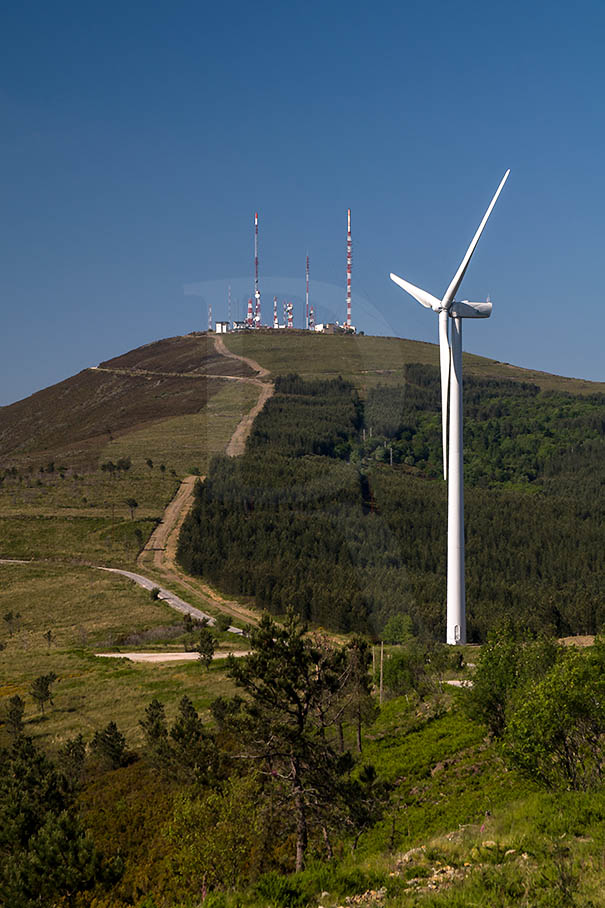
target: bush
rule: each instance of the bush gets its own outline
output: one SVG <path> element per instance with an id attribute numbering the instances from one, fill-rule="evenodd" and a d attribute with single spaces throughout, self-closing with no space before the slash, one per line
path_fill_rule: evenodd
<path id="1" fill-rule="evenodd" d="M 576 790 L 596 788 L 602 782 L 605 753 L 605 681 L 601 659 L 570 647 L 545 676 L 525 687 L 517 699 L 508 719 L 504 736 L 504 749 L 509 762 L 529 777 L 550 788 L 564 787 Z"/>
<path id="2" fill-rule="evenodd" d="M 255 886 L 255 893 L 262 899 L 264 904 L 273 908 L 298 908 L 307 904 L 307 898 L 302 890 L 302 881 L 296 878 L 286 877 L 274 871 L 262 875 Z"/>
<path id="3" fill-rule="evenodd" d="M 216 630 L 220 632 L 226 632 L 231 625 L 231 620 L 230 616 L 222 612 L 217 618 L 215 624 Z"/>
<path id="4" fill-rule="evenodd" d="M 510 624 L 506 624 L 489 636 L 487 644 L 483 645 L 473 680 L 473 687 L 469 690 L 465 700 L 468 713 L 473 718 L 483 722 L 494 737 L 499 738 L 504 734 L 507 720 L 507 713 L 514 695 L 530 681 L 541 678 L 555 663 L 562 653 L 562 649 L 553 639 L 543 638 L 536 640 L 524 641 L 521 634 L 515 631 Z"/>

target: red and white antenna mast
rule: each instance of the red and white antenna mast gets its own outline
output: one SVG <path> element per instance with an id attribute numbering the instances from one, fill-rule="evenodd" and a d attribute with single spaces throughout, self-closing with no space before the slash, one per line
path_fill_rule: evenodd
<path id="1" fill-rule="evenodd" d="M 293 303 L 289 302 L 287 305 L 287 326 L 289 329 L 293 328 Z"/>
<path id="2" fill-rule="evenodd" d="M 310 306 L 309 317 L 309 330 L 314 330 L 315 328 L 315 322 L 314 309 L 313 305 Z"/>
<path id="3" fill-rule="evenodd" d="M 208 331 L 212 331 L 212 306 L 211 303 L 208 307 Z"/>
<path id="4" fill-rule="evenodd" d="M 253 302 L 251 298 L 248 301 L 247 318 L 246 323 L 247 321 L 247 327 L 252 328 L 254 324 L 254 319 Z"/>
<path id="5" fill-rule="evenodd" d="M 277 296 L 274 296 L 273 305 L 273 328 L 275 329 L 279 328 L 278 314 L 277 309 Z"/>
<path id="6" fill-rule="evenodd" d="M 255 228 L 254 241 L 255 277 L 254 291 L 255 313 L 257 324 L 256 326 L 260 328 L 261 305 L 259 285 L 259 270 L 258 247 L 258 212 L 255 212 L 255 217 L 254 224 Z"/>
<path id="7" fill-rule="evenodd" d="M 350 207 L 347 211 L 348 226 L 347 227 L 347 254 L 346 277 L 346 301 L 347 313 L 346 324 L 347 328 L 351 328 L 351 283 L 352 261 L 352 249 L 351 226 L 351 211 Z"/>
<path id="8" fill-rule="evenodd" d="M 307 253 L 306 260 L 306 295 L 305 322 L 305 326 L 308 331 L 309 327 L 309 256 Z"/>

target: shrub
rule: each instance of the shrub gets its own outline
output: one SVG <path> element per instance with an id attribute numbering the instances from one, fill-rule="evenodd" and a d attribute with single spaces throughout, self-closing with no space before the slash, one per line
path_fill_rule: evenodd
<path id="1" fill-rule="evenodd" d="M 605 756 L 605 682 L 601 660 L 570 647 L 543 678 L 528 685 L 517 699 L 508 720 L 504 737 L 505 753 L 510 763 L 534 780 L 548 787 L 568 787 L 575 790 L 594 788 L 600 785 L 603 775 L 603 763 Z"/>

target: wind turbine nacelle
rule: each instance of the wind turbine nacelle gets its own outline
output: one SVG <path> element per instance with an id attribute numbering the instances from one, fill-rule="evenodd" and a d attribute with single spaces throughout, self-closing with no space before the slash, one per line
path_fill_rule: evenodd
<path id="1" fill-rule="evenodd" d="M 472 302 L 466 301 L 454 301 L 449 309 L 449 315 L 453 317 L 466 318 L 486 318 L 490 317 L 492 310 L 492 304 L 490 301 L 482 302 Z"/>

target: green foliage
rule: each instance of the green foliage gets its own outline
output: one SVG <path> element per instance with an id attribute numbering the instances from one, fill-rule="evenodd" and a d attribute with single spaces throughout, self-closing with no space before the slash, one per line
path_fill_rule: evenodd
<path id="1" fill-rule="evenodd" d="M 172 726 L 168 728 L 164 705 L 156 698 L 146 708 L 145 715 L 140 724 L 145 734 L 147 755 L 152 766 L 159 771 L 165 778 L 205 785 L 214 780 L 218 769 L 218 755 L 214 736 L 205 727 L 189 697 L 185 696 L 180 701 L 177 715 Z"/>
<path id="2" fill-rule="evenodd" d="M 253 453 L 257 448 L 264 449 L 269 445 L 273 451 L 286 456 L 300 457 L 307 454 L 331 457 L 348 458 L 353 434 L 360 428 L 362 416 L 362 407 L 354 387 L 340 378 L 330 381 L 304 381 L 297 375 L 291 374 L 284 377 L 277 377 L 275 383 L 275 393 L 255 420 L 248 444 L 248 450 Z M 288 419 L 284 409 L 291 410 L 293 405 L 296 410 L 296 420 Z"/>
<path id="3" fill-rule="evenodd" d="M 147 745 L 151 748 L 155 749 L 167 740 L 168 732 L 164 705 L 158 699 L 154 698 L 145 710 L 145 717 L 139 723 L 144 731 Z"/>
<path id="4" fill-rule="evenodd" d="M 0 902 L 12 908 L 30 908 L 56 905 L 59 899 L 73 900 L 77 893 L 87 889 L 103 876 L 101 861 L 92 841 L 85 833 L 74 810 L 71 797 L 62 779 L 47 758 L 36 749 L 30 739 L 20 737 L 10 751 L 0 751 Z"/>
<path id="5" fill-rule="evenodd" d="M 510 704 L 519 690 L 523 689 L 528 682 L 541 677 L 554 665 L 563 652 L 554 640 L 546 638 L 525 641 L 520 632 L 515 631 L 509 621 L 493 632 L 482 649 L 473 677 L 473 686 L 466 694 L 466 704 L 469 715 L 485 723 L 493 737 L 501 737 L 505 730 Z"/>
<path id="6" fill-rule="evenodd" d="M 5 720 L 7 729 L 10 736 L 14 739 L 18 738 L 22 735 L 24 728 L 24 723 L 23 721 L 25 709 L 25 703 L 19 695 L 15 695 L 8 700 L 8 705 L 6 709 L 6 716 Z"/>
<path id="7" fill-rule="evenodd" d="M 266 826 L 263 822 L 263 811 L 259 784 L 253 775 L 240 778 L 233 776 L 219 789 L 196 796 L 182 794 L 176 798 L 173 815 L 167 831 L 168 838 L 175 848 L 174 867 L 186 890 L 192 894 L 219 889 L 232 889 L 245 885 L 256 878 L 265 846 Z"/>
<path id="8" fill-rule="evenodd" d="M 44 715 L 45 704 L 49 703 L 52 707 L 54 701 L 53 700 L 52 686 L 57 679 L 56 673 L 52 672 L 38 677 L 31 683 L 30 694 Z"/>
<path id="9" fill-rule="evenodd" d="M 96 774 L 88 778 L 86 786 L 77 796 L 83 822 L 90 831 L 98 848 L 123 870 L 115 882 L 106 901 L 99 895 L 99 904 L 106 908 L 138 905 L 145 896 L 153 903 L 175 905 L 180 901 L 179 886 L 170 864 L 172 848 L 164 832 L 166 824 L 172 815 L 175 793 L 172 783 L 168 783 L 142 760 L 108 773 Z"/>
<path id="10" fill-rule="evenodd" d="M 60 747 L 57 754 L 57 764 L 65 779 L 66 783 L 71 791 L 75 791 L 79 789 L 81 784 L 83 775 L 86 755 L 86 746 L 82 733 L 68 739 Z"/>
<path id="11" fill-rule="evenodd" d="M 231 625 L 232 621 L 231 617 L 225 613 L 220 613 L 217 617 L 215 625 L 216 629 L 220 634 L 226 632 Z"/>
<path id="12" fill-rule="evenodd" d="M 464 400 L 465 477 L 468 484 L 493 486 L 514 483 L 525 485 L 555 477 L 570 469 L 566 461 L 570 453 L 581 451 L 579 459 L 586 468 L 590 444 L 598 443 L 602 453 L 605 440 L 605 394 L 575 395 L 560 391 L 540 391 L 537 385 L 526 382 L 479 378 L 469 373 L 465 377 Z M 440 420 L 435 418 L 440 406 L 439 376 L 437 368 L 416 364 L 407 364 L 400 387 L 379 386 L 370 390 L 365 406 L 364 424 L 372 433 L 360 450 L 361 456 L 370 456 L 387 438 L 392 448 L 394 463 L 410 462 L 433 476 L 440 467 L 442 458 Z"/>
<path id="13" fill-rule="evenodd" d="M 117 769 L 118 767 L 126 765 L 130 758 L 126 748 L 126 741 L 125 737 L 119 730 L 115 722 L 111 720 L 104 729 L 96 731 L 91 742 L 91 749 L 100 759 L 102 763 L 112 769 Z"/>
<path id="14" fill-rule="evenodd" d="M 437 691 L 444 674 L 448 670 L 460 668 L 460 653 L 455 649 L 442 644 L 424 643 L 412 638 L 407 643 L 388 653 L 384 659 L 383 676 L 384 687 L 397 696 L 413 693 L 419 697 L 423 698 Z"/>
<path id="15" fill-rule="evenodd" d="M 202 721 L 189 697 L 183 696 L 180 702 L 178 714 L 169 732 L 170 748 L 164 766 L 175 778 L 207 785 L 216 775 L 218 758 L 215 741 L 211 733 L 205 729 Z"/>
<path id="16" fill-rule="evenodd" d="M 390 617 L 384 626 L 381 635 L 382 640 L 388 644 L 403 644 L 408 642 L 412 635 L 412 621 L 409 615 L 399 613 Z"/>
<path id="17" fill-rule="evenodd" d="M 270 871 L 262 876 L 258 881 L 255 887 L 255 892 L 264 904 L 273 908 L 301 908 L 309 902 L 298 879 L 284 876 L 274 871 Z"/>
<path id="18" fill-rule="evenodd" d="M 601 644 L 593 653 L 582 652 L 570 647 L 544 675 L 528 681 L 518 694 L 507 719 L 504 740 L 504 751 L 509 762 L 531 778 L 548 787 L 568 787 L 575 790 L 601 787 L 605 754 L 605 653 Z"/>
<path id="19" fill-rule="evenodd" d="M 352 765 L 348 754 L 339 755 L 335 748 L 335 726 L 342 721 L 342 710 L 352 685 L 362 683 L 353 679 L 354 672 L 347 670 L 347 653 L 342 649 L 335 649 L 305 636 L 306 629 L 290 611 L 282 627 L 265 615 L 250 634 L 251 654 L 244 658 L 229 660 L 229 673 L 249 697 L 244 701 L 238 721 L 245 755 L 268 773 L 289 804 L 296 841 L 296 869 L 302 871 L 311 829 L 319 825 L 327 836 L 327 827 L 334 816 L 344 823 L 349 808 L 345 775 Z M 363 649 L 357 646 L 363 666 L 365 657 Z"/>
<path id="20" fill-rule="evenodd" d="M 216 639 L 210 628 L 204 627 L 199 630 L 197 643 L 195 649 L 199 655 L 199 660 L 208 670 L 212 662 L 216 646 Z"/>
<path id="21" fill-rule="evenodd" d="M 429 367 L 407 366 L 402 389 L 378 388 L 370 392 L 363 409 L 345 382 L 306 382 L 292 375 L 278 382 L 279 391 L 258 417 L 244 458 L 214 460 L 205 482 L 197 489 L 196 503 L 180 534 L 178 558 L 188 572 L 205 577 L 227 594 L 254 596 L 258 606 L 279 615 L 292 606 L 302 618 L 337 630 L 379 633 L 395 615 L 408 615 L 413 634 L 444 639 L 443 592 L 445 581 L 445 485 L 428 479 L 441 476 L 438 373 Z M 601 591 L 605 584 L 599 527 L 605 517 L 600 490 L 605 478 L 602 397 L 547 394 L 526 383 L 472 379 L 468 385 L 467 516 L 467 587 L 469 640 L 479 643 L 508 613 L 534 631 L 558 635 L 594 633 L 605 620 Z M 387 443 L 394 449 L 394 467 L 387 466 L 382 457 Z M 371 426 L 396 435 L 368 435 Z M 365 419 L 366 441 L 361 438 L 361 416 Z"/>

